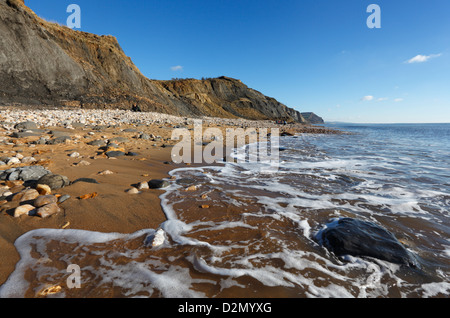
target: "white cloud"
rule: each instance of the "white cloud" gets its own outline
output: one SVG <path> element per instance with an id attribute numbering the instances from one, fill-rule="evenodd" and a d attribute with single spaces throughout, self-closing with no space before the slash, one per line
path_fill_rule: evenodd
<path id="1" fill-rule="evenodd" d="M 421 63 L 426 62 L 431 59 L 434 58 L 440 57 L 442 54 L 441 52 L 440 54 L 422 55 L 418 55 L 406 61 L 405 63 L 411 64 L 414 63 Z"/>
<path id="2" fill-rule="evenodd" d="M 171 70 L 174 71 L 181 71 L 183 70 L 183 66 L 178 65 L 176 66 L 171 67 Z"/>
<path id="3" fill-rule="evenodd" d="M 374 96 L 373 96 L 367 95 L 369 96 L 365 96 L 360 100 L 365 101 L 372 101 L 374 98 Z"/>
<path id="4" fill-rule="evenodd" d="M 378 98 L 377 101 L 385 101 L 389 99 L 386 97 L 381 97 L 383 98 Z"/>
<path id="5" fill-rule="evenodd" d="M 396 102 L 401 102 L 405 99 L 401 98 L 397 98 L 393 100 Z"/>

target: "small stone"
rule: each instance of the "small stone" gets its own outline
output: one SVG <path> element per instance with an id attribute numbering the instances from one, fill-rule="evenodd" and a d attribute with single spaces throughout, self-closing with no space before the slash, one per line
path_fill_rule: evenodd
<path id="1" fill-rule="evenodd" d="M 41 207 L 37 209 L 36 215 L 37 215 L 42 218 L 46 218 L 50 216 L 59 212 L 60 212 L 60 209 L 57 203 L 53 203 Z"/>
<path id="2" fill-rule="evenodd" d="M 12 201 L 17 201 L 22 202 L 36 199 L 39 195 L 39 193 L 37 190 L 33 189 L 26 189 L 18 193 L 13 196 Z"/>
<path id="3" fill-rule="evenodd" d="M 24 157 L 21 161 L 22 163 L 27 164 L 32 163 L 37 161 L 34 157 L 28 156 L 29 157 Z"/>
<path id="4" fill-rule="evenodd" d="M 21 180 L 10 180 L 6 181 L 6 187 L 12 188 L 16 186 L 22 185 L 24 182 Z"/>
<path id="5" fill-rule="evenodd" d="M 67 136 L 61 136 L 47 141 L 47 144 L 52 145 L 66 143 L 71 140 L 71 137 Z"/>
<path id="6" fill-rule="evenodd" d="M 197 190 L 197 186 L 193 185 L 191 187 L 190 185 L 187 189 L 186 187 L 186 191 L 196 191 Z"/>
<path id="7" fill-rule="evenodd" d="M 132 187 L 132 188 L 127 190 L 126 193 L 131 194 L 138 194 L 141 192 L 136 188 Z"/>
<path id="8" fill-rule="evenodd" d="M 149 187 L 148 182 L 144 182 L 146 181 L 142 182 L 139 183 L 137 188 L 140 190 L 145 189 L 149 189 Z"/>
<path id="9" fill-rule="evenodd" d="M 125 152 L 119 151 L 109 151 L 105 153 L 109 158 L 114 157 L 114 158 L 116 157 L 125 156 Z"/>
<path id="10" fill-rule="evenodd" d="M 211 207 L 208 205 L 202 205 L 201 208 L 204 209 L 208 209 Z"/>
<path id="11" fill-rule="evenodd" d="M 99 171 L 98 175 L 110 175 L 115 173 L 109 170 L 105 170 L 100 172 Z"/>
<path id="12" fill-rule="evenodd" d="M 57 197 L 53 195 L 44 195 L 37 197 L 34 201 L 33 205 L 37 208 L 39 208 L 46 205 L 54 203 L 57 203 L 58 201 Z"/>
<path id="13" fill-rule="evenodd" d="M 69 157 L 73 158 L 77 158 L 81 156 L 80 155 L 78 152 L 74 152 L 70 154 Z"/>
<path id="14" fill-rule="evenodd" d="M 91 164 L 91 163 L 85 160 L 83 160 L 81 161 L 75 165 L 79 166 L 87 166 Z"/>
<path id="15" fill-rule="evenodd" d="M 25 122 L 19 123 L 14 126 L 15 129 L 22 129 L 26 130 L 33 129 L 38 129 L 38 127 L 36 123 L 34 122 L 29 121 Z"/>
<path id="16" fill-rule="evenodd" d="M 51 189 L 48 185 L 42 184 L 38 184 L 36 187 L 36 189 L 39 193 L 41 195 L 50 195 L 51 193 Z"/>
<path id="17" fill-rule="evenodd" d="M 160 246 L 164 243 L 165 239 L 165 234 L 164 230 L 160 229 L 158 229 L 153 235 L 149 235 L 146 239 L 146 246 L 147 244 L 150 245 L 150 243 L 152 247 L 156 247 Z"/>
<path id="18" fill-rule="evenodd" d="M 19 158 L 15 157 L 11 158 L 9 161 L 8 159 L 7 165 L 19 164 L 21 162 Z"/>
<path id="19" fill-rule="evenodd" d="M 58 203 L 60 204 L 71 198 L 71 196 L 67 194 L 66 195 L 62 195 L 62 196 L 58 198 Z"/>
<path id="20" fill-rule="evenodd" d="M 88 143 L 88 145 L 100 147 L 106 146 L 106 144 L 107 144 L 105 140 L 104 140 L 98 139 L 100 140 L 95 140 Z"/>
<path id="21" fill-rule="evenodd" d="M 31 215 L 35 214 L 32 212 L 36 209 L 35 208 L 33 205 L 27 204 L 26 205 L 22 205 L 16 208 L 14 212 L 14 217 L 17 218 L 23 215 Z"/>

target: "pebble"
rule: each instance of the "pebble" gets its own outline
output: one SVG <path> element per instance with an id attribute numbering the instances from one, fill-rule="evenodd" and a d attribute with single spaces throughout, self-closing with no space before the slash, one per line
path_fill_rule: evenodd
<path id="1" fill-rule="evenodd" d="M 132 187 L 132 188 L 127 190 L 126 193 L 131 194 L 137 194 L 142 193 L 136 188 Z"/>
<path id="2" fill-rule="evenodd" d="M 49 204 L 56 203 L 58 202 L 58 198 L 56 196 L 52 195 L 41 195 L 35 199 L 33 205 L 37 208 L 39 208 Z"/>
<path id="3" fill-rule="evenodd" d="M 91 164 L 91 163 L 85 160 L 83 160 L 79 162 L 75 165 L 80 166 L 87 166 Z"/>
<path id="4" fill-rule="evenodd" d="M 138 185 L 137 189 L 141 190 L 144 189 L 149 189 L 149 185 L 148 182 L 147 182 L 143 181 L 145 182 L 140 182 Z"/>
<path id="5" fill-rule="evenodd" d="M 71 198 L 71 196 L 67 194 L 66 195 L 62 195 L 62 196 L 58 198 L 58 203 L 60 204 L 66 201 Z"/>
<path id="6" fill-rule="evenodd" d="M 22 191 L 18 193 L 17 193 L 12 197 L 11 201 L 17 201 L 21 202 L 28 201 L 36 199 L 39 195 L 39 193 L 37 190 L 33 189 L 26 189 Z"/>
<path id="7" fill-rule="evenodd" d="M 190 185 L 187 189 L 186 187 L 186 191 L 196 191 L 198 189 L 197 186 L 193 185 L 191 187 Z"/>
<path id="8" fill-rule="evenodd" d="M 42 184 L 38 184 L 36 187 L 36 189 L 39 193 L 41 195 L 47 195 L 51 194 L 51 189 L 48 185 Z"/>
<path id="9" fill-rule="evenodd" d="M 37 209 L 36 214 L 37 215 L 42 218 L 46 218 L 52 215 L 57 213 L 61 210 L 57 203 L 50 203 L 52 204 L 48 204 Z"/>
<path id="10" fill-rule="evenodd" d="M 119 151 L 109 151 L 105 153 L 109 158 L 114 157 L 114 158 L 116 157 L 125 156 L 125 152 Z"/>
<path id="11" fill-rule="evenodd" d="M 22 205 L 17 207 L 14 211 L 14 217 L 17 218 L 23 215 L 31 215 L 35 214 L 32 212 L 36 209 L 35 208 L 33 205 L 27 204 L 26 205 Z"/>
<path id="12" fill-rule="evenodd" d="M 100 172 L 99 171 L 98 175 L 110 175 L 115 173 L 109 170 L 105 170 Z"/>

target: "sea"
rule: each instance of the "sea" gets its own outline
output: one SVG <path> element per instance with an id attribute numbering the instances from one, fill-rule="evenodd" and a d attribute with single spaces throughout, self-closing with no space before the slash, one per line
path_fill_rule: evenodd
<path id="1" fill-rule="evenodd" d="M 21 257 L 14 271 L 0 290 L 0 297 L 123 297 L 186 298 L 449 298 L 450 289 L 450 124 L 362 124 L 328 123 L 326 127 L 346 132 L 342 134 L 303 134 L 280 137 L 280 161 L 277 171 L 266 171 L 254 163 L 229 162 L 203 166 L 185 166 L 171 171 L 171 184 L 161 196 L 161 204 L 168 219 L 157 229 L 147 229 L 131 234 L 89 232 L 85 231 L 38 229 L 25 234 L 14 243 Z M 387 229 L 419 260 L 420 268 L 411 268 L 368 257 L 354 256 L 338 257 L 321 245 L 317 235 L 333 222 L 346 217 L 372 222 Z M 162 245 L 151 245 L 158 230 L 163 230 Z M 196 191 L 185 191 L 192 184 L 198 185 Z M 77 270 L 67 270 L 72 263 Z"/>

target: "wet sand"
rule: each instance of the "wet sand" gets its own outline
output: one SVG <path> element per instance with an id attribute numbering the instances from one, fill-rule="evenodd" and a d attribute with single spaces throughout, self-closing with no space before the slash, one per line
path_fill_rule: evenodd
<path id="1" fill-rule="evenodd" d="M 132 233 L 145 228 L 155 228 L 165 221 L 165 216 L 161 209 L 159 197 L 162 191 L 147 189 L 136 195 L 126 193 L 132 186 L 142 181 L 166 178 L 168 171 L 172 170 L 175 166 L 163 163 L 170 160 L 170 148 L 155 147 L 142 145 L 138 146 L 136 142 L 127 146 L 128 151 L 138 151 L 140 155 L 136 157 L 123 157 L 115 159 L 102 158 L 92 159 L 97 152 L 97 147 L 85 145 L 47 145 L 33 148 L 32 152 L 43 151 L 43 153 L 34 157 L 50 161 L 46 168 L 55 174 L 66 175 L 71 181 L 81 178 L 92 178 L 98 181 L 98 184 L 79 182 L 61 189 L 53 191 L 53 194 L 70 195 L 70 199 L 61 204 L 61 212 L 45 219 L 35 216 L 22 216 L 16 219 L 12 215 L 17 203 L 9 202 L 0 206 L 0 275 L 0 284 L 4 283 L 20 258 L 13 244 L 17 238 L 28 231 L 40 228 L 60 229 L 65 228 L 104 232 Z M 98 193 L 97 197 L 91 199 L 81 200 L 80 196 L 94 192 Z M 84 158 L 71 158 L 67 155 L 76 151 Z M 99 175 L 99 173 L 108 169 L 114 173 L 110 175 Z M 91 163 L 89 165 L 75 165 L 83 160 Z M 16 147 L 14 151 L 19 151 L 21 147 Z"/>
<path id="2" fill-rule="evenodd" d="M 0 285 L 4 283 L 12 272 L 20 258 L 14 245 L 16 239 L 29 231 L 42 228 L 55 229 L 76 229 L 107 233 L 118 233 L 129 234 L 143 229 L 156 228 L 167 219 L 161 208 L 159 197 L 164 190 L 152 189 L 143 189 L 138 195 L 125 192 L 140 182 L 155 179 L 163 179 L 168 177 L 168 172 L 178 167 L 183 167 L 187 164 L 174 164 L 171 159 L 171 150 L 176 141 L 170 140 L 172 131 L 177 125 L 165 122 L 142 125 L 122 125 L 112 128 L 105 128 L 100 131 L 93 130 L 93 126 L 67 129 L 63 127 L 45 127 L 45 131 L 57 130 L 68 133 L 71 138 L 63 144 L 49 145 L 32 144 L 40 137 L 10 138 L 10 132 L 0 129 L 0 137 L 5 136 L 0 144 L 0 155 L 5 156 L 17 153 L 27 156 L 33 156 L 37 161 L 32 165 L 43 165 L 54 174 L 61 174 L 73 181 L 79 178 L 93 178 L 99 183 L 79 182 L 51 192 L 52 194 L 71 195 L 70 199 L 60 204 L 61 212 L 46 218 L 25 215 L 17 218 L 14 217 L 14 209 L 20 204 L 11 201 L 0 203 Z M 118 147 L 127 152 L 137 152 L 138 156 L 123 156 L 116 158 L 108 158 L 102 148 L 88 145 L 89 140 L 110 139 L 115 137 L 124 137 L 129 140 L 124 143 L 119 143 Z M 279 126 L 282 131 L 297 132 L 323 132 L 321 128 L 298 125 Z M 218 127 L 223 130 L 232 126 L 230 121 L 221 124 L 220 120 L 206 126 L 211 127 Z M 141 131 L 161 138 L 145 140 L 137 137 Z M 263 126 L 268 123 L 254 122 L 247 122 L 245 127 L 256 126 Z M 0 166 L 0 171 L 19 166 L 27 166 L 27 164 Z M 98 193 L 96 197 L 89 199 L 80 199 L 84 194 Z M 76 151 L 81 155 L 75 159 L 68 155 Z M 98 173 L 109 169 L 114 174 L 102 175 Z M 23 186 L 13 189 L 17 192 L 24 188 Z M 244 127 L 241 122 L 237 122 L 238 127 Z M 5 185 L 6 181 L 0 181 L 0 185 Z M 89 162 L 88 166 L 82 163 Z M 133 130 L 127 132 L 123 129 Z"/>

